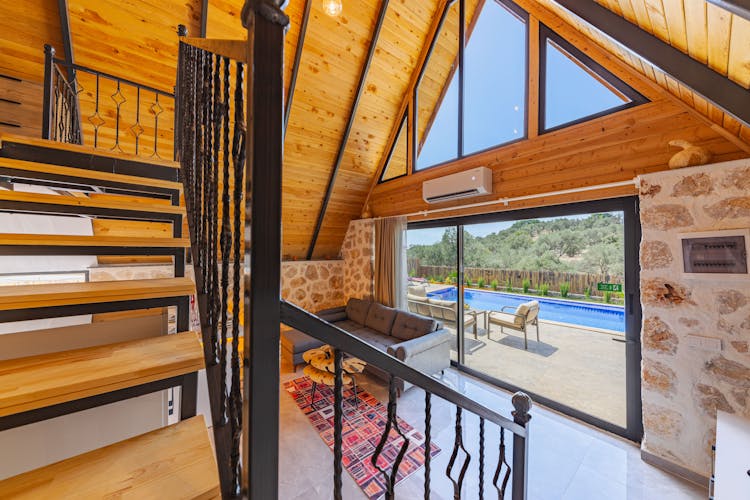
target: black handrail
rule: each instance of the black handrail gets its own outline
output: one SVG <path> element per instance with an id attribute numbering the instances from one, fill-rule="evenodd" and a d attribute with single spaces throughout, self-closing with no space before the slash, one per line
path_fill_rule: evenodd
<path id="1" fill-rule="evenodd" d="M 321 341 L 344 351 L 397 377 L 500 426 L 522 437 L 526 437 L 527 429 L 522 426 L 456 391 L 437 379 L 417 370 L 388 354 L 375 348 L 344 330 L 297 306 L 282 299 L 281 304 L 281 317 L 284 324 L 301 331 Z"/>
<path id="2" fill-rule="evenodd" d="M 386 486 L 385 500 L 395 499 L 395 485 L 398 468 L 409 443 L 408 439 L 399 429 L 396 414 L 397 399 L 395 379 L 401 379 L 425 390 L 425 475 L 424 498 L 430 499 L 431 407 L 431 396 L 435 395 L 456 406 L 454 445 L 446 473 L 454 488 L 454 498 L 460 499 L 471 456 L 463 443 L 462 418 L 463 411 L 474 413 L 480 419 L 479 454 L 480 499 L 484 494 L 485 440 L 484 426 L 486 420 L 500 426 L 499 459 L 491 482 L 497 490 L 499 499 L 504 498 L 509 479 L 513 477 L 511 499 L 516 500 L 525 500 L 527 491 L 528 425 L 530 418 L 531 399 L 523 393 L 517 393 L 512 397 L 513 420 L 503 416 L 456 391 L 440 381 L 409 366 L 392 356 L 375 348 L 340 328 L 282 299 L 280 303 L 282 322 L 331 346 L 334 354 L 334 471 L 333 486 L 335 499 L 342 499 L 341 471 L 343 411 L 341 394 L 343 390 L 342 375 L 342 356 L 344 352 L 389 373 L 389 395 L 386 427 L 370 463 L 383 474 Z M 377 467 L 377 459 L 392 429 L 403 439 L 398 456 L 389 471 Z M 505 455 L 505 430 L 513 433 L 513 451 L 512 466 L 508 464 Z M 458 464 L 459 455 L 464 455 L 464 459 Z"/>
<path id="3" fill-rule="evenodd" d="M 126 84 L 144 90 L 167 97 L 174 98 L 174 93 L 172 93 L 130 80 L 104 72 L 74 63 L 72 64 L 64 60 L 54 58 L 53 60 L 56 65 L 70 68 L 88 73 L 116 81 L 118 81 L 122 84 Z"/>

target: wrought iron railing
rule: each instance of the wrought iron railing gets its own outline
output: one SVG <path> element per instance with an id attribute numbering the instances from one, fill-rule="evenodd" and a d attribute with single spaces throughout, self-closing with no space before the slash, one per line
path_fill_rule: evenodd
<path id="1" fill-rule="evenodd" d="M 425 390 L 425 465 L 424 498 L 429 499 L 431 495 L 432 466 L 430 456 L 432 427 L 431 420 L 432 396 L 438 397 L 455 406 L 454 435 L 454 444 L 445 474 L 453 485 L 453 498 L 462 499 L 469 464 L 473 458 L 464 445 L 463 426 L 464 411 L 479 417 L 478 453 L 479 473 L 479 499 L 484 498 L 486 457 L 485 422 L 499 426 L 498 459 L 492 468 L 491 485 L 497 491 L 498 499 L 504 499 L 509 485 L 512 489 L 510 498 L 517 500 L 526 499 L 528 443 L 531 399 L 523 393 L 516 393 L 512 399 L 514 408 L 512 420 L 499 414 L 449 387 L 440 381 L 409 366 L 397 359 L 371 346 L 343 330 L 292 304 L 281 300 L 281 316 L 282 322 L 334 347 L 334 467 L 333 490 L 335 499 L 342 499 L 342 473 L 343 379 L 342 359 L 344 353 L 354 356 L 369 364 L 373 365 L 389 374 L 389 394 L 386 425 L 377 447 L 371 458 L 371 463 L 377 468 L 378 457 L 391 431 L 395 430 L 402 438 L 401 451 L 389 470 L 380 469 L 386 488 L 385 498 L 389 500 L 396 497 L 395 487 L 396 477 L 404 451 L 409 447 L 409 441 L 398 429 L 396 380 L 400 379 Z M 512 458 L 510 464 L 507 458 L 506 432 L 512 434 Z"/>
<path id="2" fill-rule="evenodd" d="M 246 62 L 232 60 L 180 41 L 177 87 L 179 117 L 177 135 L 178 150 L 191 238 L 192 259 L 197 291 L 217 458 L 224 497 L 238 496 L 241 492 L 240 442 L 242 429 L 242 397 L 240 385 L 240 327 L 242 247 L 244 239 L 244 220 L 242 207 L 245 185 L 245 99 L 243 87 Z"/>
<path id="3" fill-rule="evenodd" d="M 53 46 L 45 45 L 45 70 L 42 138 L 76 144 L 86 144 L 103 149 L 157 159 L 172 159 L 175 153 L 173 128 L 174 94 L 107 73 L 56 58 Z"/>

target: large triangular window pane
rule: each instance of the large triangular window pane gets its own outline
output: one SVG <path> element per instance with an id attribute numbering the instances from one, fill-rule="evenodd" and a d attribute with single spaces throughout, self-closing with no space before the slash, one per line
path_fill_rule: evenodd
<path id="1" fill-rule="evenodd" d="M 544 102 L 541 118 L 543 131 L 547 131 L 603 115 L 643 102 L 645 98 L 555 34 L 548 30 L 548 35 L 543 38 L 544 64 L 541 77 L 543 82 Z"/>
<path id="2" fill-rule="evenodd" d="M 407 117 L 404 116 L 395 139 L 386 164 L 381 177 L 380 182 L 384 182 L 407 174 Z"/>

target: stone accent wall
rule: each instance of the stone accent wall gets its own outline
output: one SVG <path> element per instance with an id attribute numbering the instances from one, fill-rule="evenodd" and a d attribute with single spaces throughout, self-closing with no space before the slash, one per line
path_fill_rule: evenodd
<path id="1" fill-rule="evenodd" d="M 286 261 L 282 263 L 282 297 L 287 300 L 311 312 L 316 312 L 323 309 L 341 306 L 345 303 L 343 290 L 344 262 L 340 259 L 330 261 Z"/>
<path id="2" fill-rule="evenodd" d="M 351 221 L 346 235 L 342 245 L 341 254 L 344 261 L 344 293 L 346 300 L 350 298 L 372 298 L 373 294 L 374 250 L 374 219 L 361 219 Z"/>
<path id="3" fill-rule="evenodd" d="M 642 384 L 644 439 L 642 446 L 645 451 L 704 476 L 710 475 L 711 447 L 715 439 L 715 419 L 717 409 L 750 417 L 750 278 L 732 279 L 714 275 L 687 277 L 683 273 L 681 238 L 683 233 L 750 228 L 750 159 L 645 175 L 641 177 L 640 209 L 643 236 L 641 246 L 641 298 L 643 309 L 642 348 Z M 721 338 L 722 352 L 711 352 L 687 346 L 687 338 L 689 334 Z"/>

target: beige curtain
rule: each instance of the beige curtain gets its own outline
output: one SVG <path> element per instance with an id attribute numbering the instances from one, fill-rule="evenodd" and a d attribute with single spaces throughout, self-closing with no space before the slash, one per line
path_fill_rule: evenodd
<path id="1" fill-rule="evenodd" d="M 404 308 L 405 304 L 406 268 L 406 250 L 405 245 L 406 217 L 392 217 L 375 220 L 375 242 L 374 297 L 376 301 L 390 307 Z"/>

